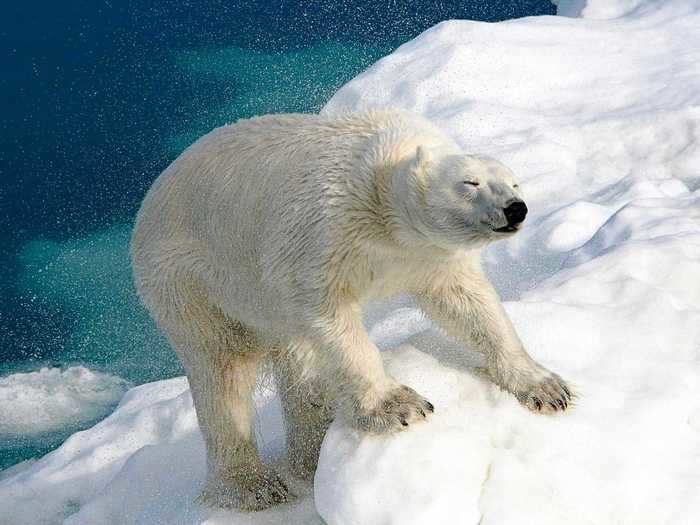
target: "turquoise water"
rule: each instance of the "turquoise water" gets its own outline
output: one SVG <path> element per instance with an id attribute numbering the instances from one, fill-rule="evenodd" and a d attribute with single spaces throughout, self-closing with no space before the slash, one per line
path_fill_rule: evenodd
<path id="1" fill-rule="evenodd" d="M 79 364 L 138 384 L 181 374 L 181 367 L 138 302 L 131 283 L 127 249 L 131 221 L 148 186 L 169 162 L 193 140 L 215 127 L 242 117 L 271 112 L 317 112 L 339 87 L 381 57 L 429 27 L 445 19 L 460 18 L 493 21 L 529 15 L 554 14 L 554 6 L 545 0 L 437 2 L 303 1 L 97 1 L 93 0 L 16 4 L 5 8 L 0 34 L 2 45 L 0 87 L 0 318 L 0 380 L 44 367 L 63 369 Z M 17 384 L 0 399 L 0 419 L 9 413 L 27 418 L 21 432 L 0 424 L 0 469 L 51 449 L 73 432 L 93 422 L 70 416 L 49 430 L 26 430 L 36 416 L 22 400 L 22 376 L 14 376 Z"/>

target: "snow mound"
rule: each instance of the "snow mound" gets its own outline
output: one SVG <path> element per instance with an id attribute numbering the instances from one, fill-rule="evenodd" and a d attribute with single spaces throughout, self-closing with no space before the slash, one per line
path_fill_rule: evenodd
<path id="1" fill-rule="evenodd" d="M 82 366 L 75 366 L 64 369 L 58 368 L 44 368 L 35 372 L 14 374 L 0 378 L 0 440 L 20 436 L 35 435 L 62 429 L 68 424 L 77 425 L 92 422 L 106 414 L 118 401 L 129 387 L 128 382 L 118 377 L 90 370 Z"/>
<path id="2" fill-rule="evenodd" d="M 367 436 L 335 423 L 326 436 L 315 480 L 315 504 L 328 524 L 381 523 L 521 524 L 524 515 L 530 524 L 696 524 L 700 511 L 700 435 L 700 385 L 696 344 L 700 337 L 700 313 L 686 311 L 681 315 L 658 294 L 654 307 L 640 307 L 640 303 L 616 309 L 530 300 L 507 306 L 525 342 L 539 360 L 573 381 L 581 395 L 574 410 L 559 417 L 539 417 L 524 410 L 515 399 L 485 379 L 477 368 L 448 364 L 435 347 L 440 345 L 440 335 L 428 332 L 385 354 L 387 369 L 396 378 L 420 392 L 435 404 L 436 412 L 429 420 L 395 436 Z M 419 351 L 429 339 L 431 355 Z M 665 330 L 676 336 L 662 341 Z M 695 340 L 695 347 L 682 339 Z"/>
<path id="3" fill-rule="evenodd" d="M 130 390 L 112 415 L 89 430 L 73 435 L 61 448 L 36 461 L 17 466 L 0 478 L 0 524 L 66 524 L 322 523 L 333 525 L 441 523 L 494 525 L 553 524 L 691 525 L 700 521 L 700 145 L 700 6 L 695 0 L 559 0 L 560 13 L 592 18 L 537 17 L 494 24 L 456 21 L 440 24 L 385 58 L 341 89 L 326 106 L 327 113 L 391 105 L 421 112 L 444 129 L 466 149 L 502 158 L 520 176 L 530 211 L 524 230 L 511 240 L 491 246 L 484 255 L 485 266 L 529 352 L 538 360 L 568 379 L 580 395 L 575 409 L 555 418 L 532 414 L 481 376 L 481 358 L 440 335 L 407 298 L 371 307 L 366 316 L 367 329 L 384 354 L 389 372 L 432 400 L 437 410 L 428 420 L 394 436 L 364 436 L 335 422 L 325 439 L 313 489 L 292 479 L 297 502 L 252 515 L 200 508 L 193 501 L 204 480 L 204 449 L 185 379 L 162 381 Z M 283 432 L 278 400 L 271 391 L 260 391 L 257 400 L 260 450 L 285 473 Z"/>

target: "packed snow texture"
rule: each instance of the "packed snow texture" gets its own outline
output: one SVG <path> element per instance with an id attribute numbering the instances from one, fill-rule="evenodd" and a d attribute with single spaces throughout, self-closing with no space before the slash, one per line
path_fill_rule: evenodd
<path id="1" fill-rule="evenodd" d="M 325 107 L 329 113 L 391 105 L 426 114 L 469 151 L 493 155 L 510 165 L 521 180 L 531 212 L 523 232 L 486 250 L 484 262 L 526 347 L 534 357 L 574 384 L 580 396 L 574 410 L 553 418 L 532 414 L 481 376 L 479 357 L 442 337 L 407 298 L 373 307 L 367 316 L 368 330 L 383 352 L 390 373 L 432 400 L 437 410 L 427 421 L 388 438 L 364 435 L 334 423 L 325 440 L 313 488 L 294 481 L 297 502 L 253 515 L 203 509 L 193 502 L 204 478 L 204 450 L 185 379 L 172 379 L 131 389 L 113 414 L 90 430 L 75 434 L 61 448 L 35 462 L 17 466 L 0 481 L 0 523 L 219 523 L 321 523 L 319 515 L 329 524 L 612 524 L 689 525 L 700 521 L 700 115 L 700 5 L 694 0 L 560 0 L 560 14 L 585 18 L 539 17 L 494 24 L 459 21 L 442 23 L 397 50 L 344 87 Z M 284 444 L 278 400 L 262 389 L 257 400 L 261 450 L 271 461 L 279 463 Z"/>

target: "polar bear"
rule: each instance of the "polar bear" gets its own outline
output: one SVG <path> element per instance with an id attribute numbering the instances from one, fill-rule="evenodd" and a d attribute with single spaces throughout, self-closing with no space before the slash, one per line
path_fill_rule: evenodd
<path id="1" fill-rule="evenodd" d="M 484 354 L 491 379 L 532 411 L 548 413 L 566 410 L 573 392 L 559 376 L 545 369 L 527 354 L 480 265 L 480 248 L 491 242 L 509 237 L 519 230 L 528 212 L 517 183 L 505 165 L 488 157 L 464 154 L 455 142 L 419 115 L 394 109 L 336 116 L 289 114 L 261 116 L 219 128 L 194 143 L 161 174 L 144 198 L 132 236 L 131 252 L 135 283 L 142 300 L 184 364 L 207 451 L 208 477 L 200 498 L 205 504 L 258 510 L 287 500 L 292 496 L 281 476 L 259 459 L 252 430 L 251 396 L 262 361 L 272 364 L 285 412 L 290 463 L 297 476 L 313 476 L 323 435 L 335 413 L 365 432 L 390 433 L 424 420 L 435 409 L 427 399 L 385 374 L 380 354 L 363 327 L 360 310 L 365 302 L 402 293 L 413 293 L 422 309 L 453 338 Z"/>

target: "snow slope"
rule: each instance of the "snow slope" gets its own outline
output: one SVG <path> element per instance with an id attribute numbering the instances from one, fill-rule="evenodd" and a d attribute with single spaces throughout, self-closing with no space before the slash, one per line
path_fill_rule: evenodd
<path id="1" fill-rule="evenodd" d="M 296 504 L 248 515 L 199 508 L 192 501 L 204 477 L 204 451 L 185 380 L 175 379 L 132 388 L 112 415 L 89 430 L 75 434 L 61 448 L 35 462 L 17 466 L 0 478 L 0 523 L 213 523 L 321 523 L 320 515 L 328 524 L 424 523 L 489 524 L 691 524 L 700 521 L 700 70 L 700 5 L 693 0 L 559 0 L 560 14 L 585 18 L 539 17 L 492 24 L 458 21 L 440 24 L 385 58 L 340 90 L 324 109 L 329 112 L 389 105 L 421 111 L 449 132 L 467 150 L 490 154 L 504 160 L 519 174 L 531 212 L 524 230 L 510 241 L 493 246 L 485 254 L 486 265 L 529 352 L 577 386 L 580 398 L 573 412 L 550 418 L 530 414 L 479 375 L 479 357 L 459 348 L 436 332 L 407 298 L 373 308 L 367 317 L 369 332 L 384 352 L 389 372 L 429 397 L 437 407 L 429 421 L 393 437 L 370 437 L 334 424 L 326 438 L 314 488 L 295 482 L 299 498 Z M 272 392 L 260 390 L 258 401 L 262 449 L 271 461 L 278 461 L 283 445 L 279 407 Z"/>

